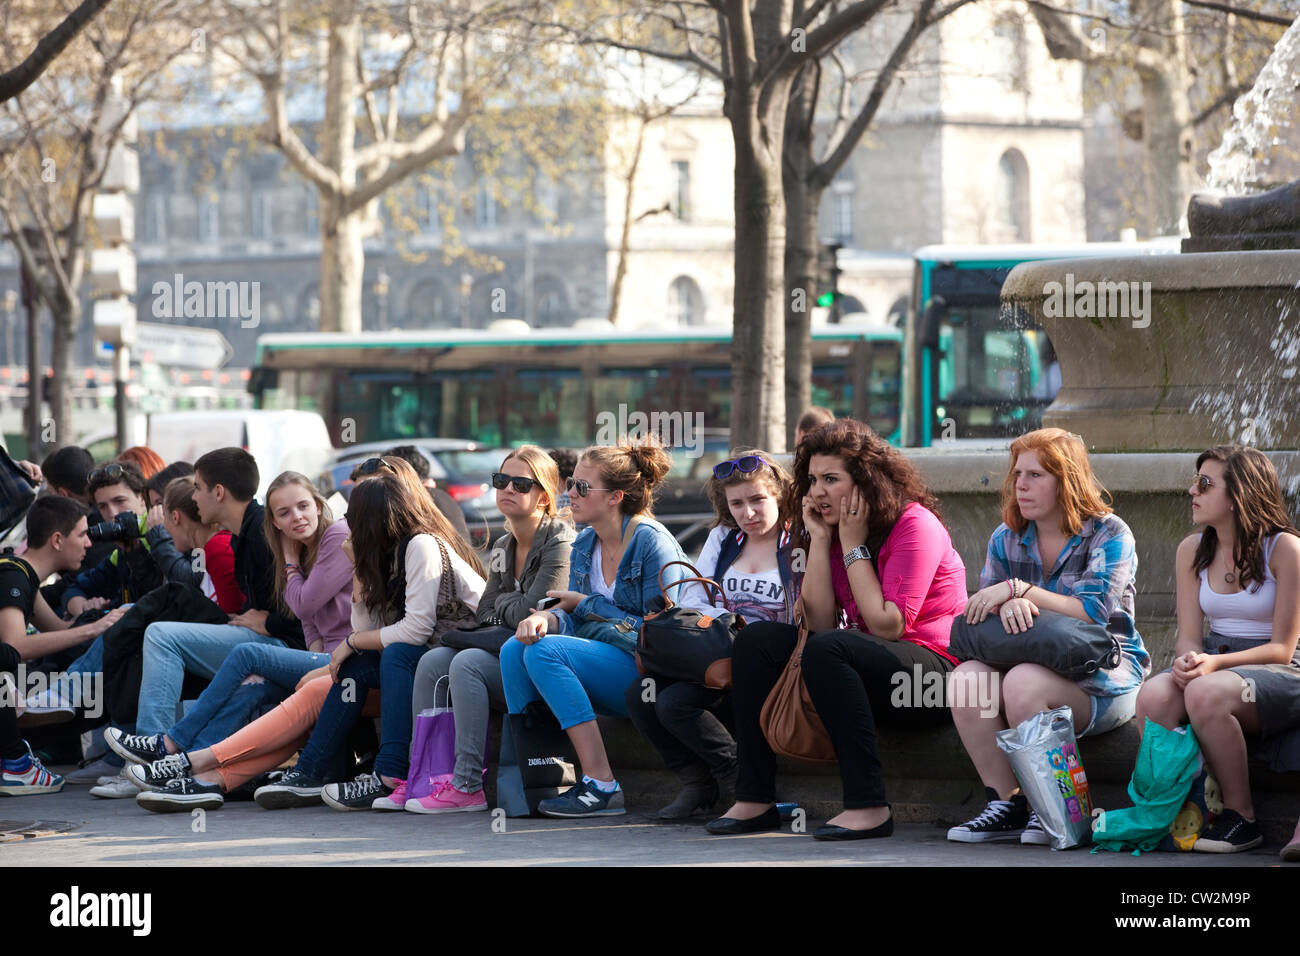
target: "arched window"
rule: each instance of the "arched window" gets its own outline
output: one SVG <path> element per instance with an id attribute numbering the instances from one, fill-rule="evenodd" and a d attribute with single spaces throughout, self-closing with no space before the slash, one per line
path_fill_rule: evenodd
<path id="1" fill-rule="evenodd" d="M 668 297 L 668 308 L 669 318 L 680 326 L 686 326 L 704 324 L 705 314 L 703 296 L 697 283 L 688 276 L 679 276 L 671 284 Z"/>
<path id="2" fill-rule="evenodd" d="M 996 203 L 997 228 L 1003 241 L 1027 242 L 1031 240 L 1030 231 L 1029 172 L 1024 156 L 1017 149 L 1009 149 L 1001 157 L 998 165 Z"/>
<path id="3" fill-rule="evenodd" d="M 453 301 L 445 284 L 436 278 L 427 278 L 417 282 L 408 297 L 405 324 L 412 328 L 454 328 L 460 326 L 460 318 L 457 303 Z"/>
<path id="4" fill-rule="evenodd" d="M 556 276 L 544 275 L 535 279 L 533 293 L 533 311 L 536 327 L 553 327 L 571 324 L 573 317 L 569 297 L 563 281 Z"/>

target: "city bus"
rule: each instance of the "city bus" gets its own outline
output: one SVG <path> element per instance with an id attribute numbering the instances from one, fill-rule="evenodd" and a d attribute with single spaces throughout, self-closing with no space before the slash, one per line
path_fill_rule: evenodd
<path id="1" fill-rule="evenodd" d="M 612 328 L 529 329 L 508 320 L 488 328 L 373 332 L 359 334 L 295 333 L 260 335 L 250 387 L 259 408 L 294 408 L 320 412 L 336 444 L 438 436 L 474 440 L 494 448 L 532 442 L 547 447 L 582 447 L 595 441 L 601 416 L 680 412 L 724 444 L 731 417 L 731 329 L 704 327 L 625 331 Z M 812 338 L 812 401 L 840 415 L 858 418 L 892 441 L 899 441 L 902 333 L 898 328 L 836 326 L 815 329 Z"/>
<path id="2" fill-rule="evenodd" d="M 914 255 L 913 284 L 904 335 L 900 435 L 902 445 L 928 447 L 940 440 L 1001 442 L 1042 426 L 1043 410 L 1051 403 L 1059 386 L 1059 371 L 1054 368 L 1054 353 L 1043 331 L 1025 311 L 1001 304 L 1001 287 L 1012 267 L 1025 261 L 1178 253 L 1180 239 L 1164 238 L 1142 242 L 1103 242 L 1069 245 L 934 245 L 921 248 Z"/>

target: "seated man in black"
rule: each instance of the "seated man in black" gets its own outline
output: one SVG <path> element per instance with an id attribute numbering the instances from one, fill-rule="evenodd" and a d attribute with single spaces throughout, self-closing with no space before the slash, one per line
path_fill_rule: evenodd
<path id="1" fill-rule="evenodd" d="M 55 572 L 78 568 L 90 543 L 86 532 L 87 519 L 82 508 L 72 499 L 48 495 L 34 502 L 27 515 L 28 551 L 20 558 L 8 552 L 0 555 L 0 671 L 12 675 L 11 681 L 0 686 L 0 795 L 25 795 L 61 791 L 64 779 L 45 770 L 18 733 L 16 707 L 18 696 L 26 693 L 26 680 L 19 663 L 81 644 L 98 636 L 122 616 L 122 610 L 113 611 L 90 624 L 72 628 L 51 609 L 39 592 L 39 582 Z M 92 685 L 82 697 L 93 698 L 96 690 Z M 27 634 L 29 623 L 40 629 L 39 633 Z M 90 709 L 95 709 L 95 700 L 87 700 Z"/>

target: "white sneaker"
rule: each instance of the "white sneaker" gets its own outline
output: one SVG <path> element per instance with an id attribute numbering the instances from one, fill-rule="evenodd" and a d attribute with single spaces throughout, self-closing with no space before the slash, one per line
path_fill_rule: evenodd
<path id="1" fill-rule="evenodd" d="M 79 769 L 65 775 L 66 782 L 71 785 L 92 785 L 103 784 L 106 779 L 116 779 L 123 772 L 123 767 L 114 764 L 103 758 L 100 758 Z"/>
<path id="2" fill-rule="evenodd" d="M 123 799 L 127 798 L 134 799 L 141 790 L 128 777 L 124 768 L 119 775 L 111 778 L 109 783 L 92 787 L 89 792 L 92 796 L 104 799 Z"/>
<path id="3" fill-rule="evenodd" d="M 22 726 L 29 727 L 69 721 L 75 718 L 76 711 L 70 699 L 63 695 L 60 688 L 54 687 L 30 695 L 25 699 L 21 720 Z"/>

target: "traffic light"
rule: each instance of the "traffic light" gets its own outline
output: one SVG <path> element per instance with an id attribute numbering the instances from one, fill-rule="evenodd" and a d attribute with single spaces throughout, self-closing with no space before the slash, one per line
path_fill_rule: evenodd
<path id="1" fill-rule="evenodd" d="M 829 322 L 838 323 L 842 317 L 841 294 L 838 288 L 839 278 L 842 272 L 838 265 L 838 253 L 843 246 L 839 243 L 822 243 L 819 253 L 817 287 L 819 291 L 816 300 L 816 306 L 830 309 Z"/>

